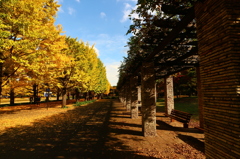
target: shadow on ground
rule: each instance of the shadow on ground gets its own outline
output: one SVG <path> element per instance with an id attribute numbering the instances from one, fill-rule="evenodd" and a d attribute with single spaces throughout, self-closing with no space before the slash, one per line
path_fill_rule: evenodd
<path id="1" fill-rule="evenodd" d="M 172 131 L 176 133 L 178 138 L 182 140 L 184 142 L 191 146 L 197 150 L 202 152 L 203 154 L 204 152 L 204 142 L 199 140 L 199 139 L 194 137 L 191 135 L 185 135 L 181 133 L 194 134 L 201 134 L 201 133 L 198 129 L 192 128 L 175 127 L 174 127 L 163 121 L 159 120 L 157 120 L 157 129 L 161 130 L 165 130 Z M 203 137 L 202 140 L 204 140 Z"/>
<path id="2" fill-rule="evenodd" d="M 105 158 L 103 159 L 111 158 L 115 159 L 122 158 L 120 159 L 129 158 L 147 158 L 138 154 L 119 140 L 109 135 L 110 132 L 121 134 L 142 135 L 137 131 L 126 130 L 119 128 L 114 129 L 109 127 L 109 124 L 121 125 L 123 123 L 110 123 L 113 100 L 101 100 L 87 106 L 76 107 L 75 109 L 67 111 L 67 113 L 63 113 L 44 118 L 36 121 L 30 126 L 19 126 L 7 129 L 5 133 L 0 136 L 0 158 L 5 159 L 73 159 L 96 158 Z M 132 126 L 139 127 L 139 125 L 129 125 Z"/>

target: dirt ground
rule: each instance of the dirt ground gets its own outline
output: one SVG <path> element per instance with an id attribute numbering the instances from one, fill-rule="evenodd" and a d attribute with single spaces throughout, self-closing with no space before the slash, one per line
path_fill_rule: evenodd
<path id="1" fill-rule="evenodd" d="M 137 119 L 131 119 L 130 114 L 117 99 L 103 99 L 88 105 L 76 107 L 71 104 L 69 104 L 67 109 L 62 109 L 57 103 L 50 108 L 46 109 L 45 105 L 35 106 L 26 106 L 6 108 L 0 108 L 0 159 L 88 159 L 92 158 L 115 159 L 153 158 L 164 159 L 204 159 L 204 134 L 198 130 L 193 128 L 194 125 L 190 125 L 190 128 L 183 128 L 182 123 L 174 122 L 170 123 L 170 119 L 164 116 L 162 112 L 157 112 L 157 136 L 153 137 L 142 137 L 141 116 Z"/>

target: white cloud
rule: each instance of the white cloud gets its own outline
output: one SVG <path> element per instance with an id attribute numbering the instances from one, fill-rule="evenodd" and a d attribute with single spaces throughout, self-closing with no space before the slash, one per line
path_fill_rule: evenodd
<path id="1" fill-rule="evenodd" d="M 95 51 L 98 57 L 99 55 L 99 51 L 94 45 L 94 48 L 93 48 Z"/>
<path id="2" fill-rule="evenodd" d="M 116 86 L 118 81 L 118 74 L 119 76 L 118 71 L 118 69 L 120 65 L 120 62 L 111 62 L 113 63 L 109 63 L 104 66 L 106 66 L 107 78 L 110 83 L 112 86 Z"/>
<path id="3" fill-rule="evenodd" d="M 121 23 L 125 22 L 129 19 L 129 15 L 131 14 L 132 10 L 136 9 L 137 6 L 133 6 L 128 3 L 124 3 L 124 8 L 122 12 L 123 12 L 123 16 L 121 20 L 120 21 Z M 139 16 L 137 14 L 134 14 L 130 16 L 133 18 L 137 18 Z"/>
<path id="4" fill-rule="evenodd" d="M 125 7 L 126 11 L 127 9 L 131 9 L 132 7 L 129 3 L 125 3 Z"/>
<path id="5" fill-rule="evenodd" d="M 124 22 L 128 20 L 129 18 L 129 16 L 132 10 L 131 7 L 131 5 L 127 3 L 125 3 L 125 8 L 124 6 L 123 14 L 124 14 L 121 20 L 119 21 L 123 23 Z"/>
<path id="6" fill-rule="evenodd" d="M 107 77 L 111 85 L 116 85 L 118 80 L 118 67 L 120 66 L 120 62 L 118 61 L 122 61 L 124 55 L 125 57 L 126 55 L 127 48 L 125 47 L 127 40 L 127 36 L 121 35 L 109 36 L 111 35 L 105 34 L 100 34 L 96 36 L 92 36 L 94 37 L 92 41 L 91 40 L 89 41 L 90 45 L 95 44 L 96 48 L 98 49 L 100 53 L 99 57 L 106 67 L 107 75 Z"/>
<path id="7" fill-rule="evenodd" d="M 122 47 L 126 45 L 127 37 L 123 35 L 119 35 L 111 36 L 107 34 L 100 34 L 94 38 L 97 39 L 91 42 L 95 43 L 98 46 L 102 46 L 107 49 L 107 51 L 117 50 L 122 49 L 125 47 Z"/>
<path id="8" fill-rule="evenodd" d="M 80 0 L 76 0 L 76 2 L 80 3 Z"/>
<path id="9" fill-rule="evenodd" d="M 100 13 L 101 18 L 105 18 L 106 16 L 107 15 L 103 12 Z"/>
<path id="10" fill-rule="evenodd" d="M 75 11 L 73 8 L 69 7 L 68 8 L 68 12 L 71 16 Z"/>
<path id="11" fill-rule="evenodd" d="M 58 12 L 64 13 L 64 9 L 63 11 L 62 7 L 61 5 L 58 9 Z"/>

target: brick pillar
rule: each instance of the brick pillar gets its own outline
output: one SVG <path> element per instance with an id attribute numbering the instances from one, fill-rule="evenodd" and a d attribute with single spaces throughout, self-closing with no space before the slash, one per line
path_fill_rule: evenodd
<path id="1" fill-rule="evenodd" d="M 131 118 L 134 119 L 138 118 L 138 91 L 137 86 L 138 76 L 133 76 L 131 79 Z"/>
<path id="2" fill-rule="evenodd" d="M 202 85 L 203 96 L 204 118 L 205 148 L 205 153 L 207 158 L 215 159 L 224 158 L 240 158 L 240 19 L 240 0 L 205 0 L 205 1 L 197 3 L 195 7 L 195 12 L 197 24 L 197 32 L 200 61 L 200 73 Z"/>
<path id="3" fill-rule="evenodd" d="M 141 88 L 142 106 L 141 110 L 142 114 L 142 127 L 143 135 L 146 136 L 156 136 L 156 111 L 155 92 L 155 77 L 154 64 L 149 62 L 144 62 L 142 67 L 141 74 L 142 72 L 141 81 Z"/>
<path id="4" fill-rule="evenodd" d="M 170 115 L 173 108 L 174 110 L 174 97 L 173 82 L 173 76 L 168 76 L 170 77 L 166 77 L 164 80 L 165 84 L 165 89 L 164 93 L 165 97 L 165 114 L 169 115 L 169 113 Z"/>
<path id="5" fill-rule="evenodd" d="M 202 87 L 200 75 L 200 67 L 196 67 L 197 79 L 197 90 L 198 94 L 197 92 L 198 98 L 198 106 L 199 114 L 200 128 L 204 129 L 202 128 L 204 128 L 203 112 L 203 102 Z"/>

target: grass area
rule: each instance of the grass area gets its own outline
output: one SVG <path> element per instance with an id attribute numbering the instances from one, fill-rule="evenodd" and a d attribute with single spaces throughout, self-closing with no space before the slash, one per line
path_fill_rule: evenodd
<path id="1" fill-rule="evenodd" d="M 85 101 L 77 102 L 73 105 L 75 106 L 79 106 L 91 103 L 95 102 L 97 100 L 88 100 L 90 101 Z"/>
<path id="2" fill-rule="evenodd" d="M 174 101 L 174 107 L 175 107 L 174 109 L 186 112 L 193 114 L 192 119 L 199 120 L 198 102 L 198 98 L 196 97 L 184 97 L 182 98 L 175 98 Z M 162 112 L 164 112 L 165 108 L 165 103 L 163 98 L 157 100 L 157 111 Z"/>
<path id="3" fill-rule="evenodd" d="M 107 97 L 103 97 L 103 99 L 118 99 L 118 96 L 105 96 Z"/>

